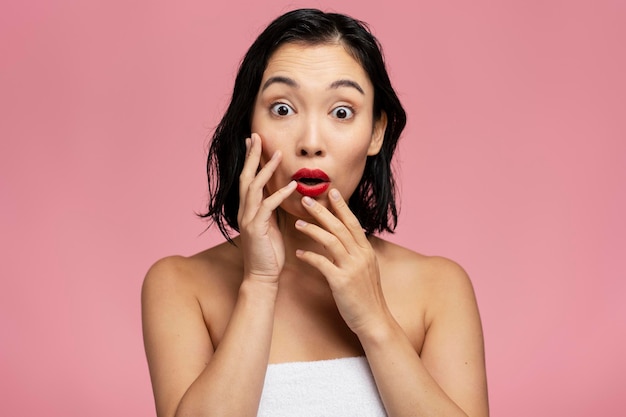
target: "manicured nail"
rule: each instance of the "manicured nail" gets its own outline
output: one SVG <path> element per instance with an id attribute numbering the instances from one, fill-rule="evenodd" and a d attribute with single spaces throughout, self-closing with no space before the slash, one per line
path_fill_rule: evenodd
<path id="1" fill-rule="evenodd" d="M 308 223 L 306 221 L 299 219 L 296 222 L 296 226 L 299 227 L 303 227 L 307 226 Z"/>
<path id="2" fill-rule="evenodd" d="M 315 201 L 311 198 L 307 196 L 304 196 L 302 200 L 304 204 L 310 207 L 311 206 L 313 206 L 314 202 Z"/>
<path id="3" fill-rule="evenodd" d="M 329 193 L 330 197 L 335 201 L 338 201 L 340 198 L 340 194 L 337 189 L 332 189 Z"/>
<path id="4" fill-rule="evenodd" d="M 251 140 L 250 138 L 246 138 L 245 140 L 245 144 L 246 150 L 247 152 L 250 148 L 251 144 Z"/>

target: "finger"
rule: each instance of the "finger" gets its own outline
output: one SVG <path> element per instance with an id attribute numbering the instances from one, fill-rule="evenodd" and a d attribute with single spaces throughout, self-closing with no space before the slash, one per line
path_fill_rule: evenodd
<path id="1" fill-rule="evenodd" d="M 274 173 L 276 169 L 282 160 L 282 154 L 280 150 L 276 150 L 270 159 L 261 169 L 259 169 L 252 181 L 250 183 L 249 187 L 255 187 L 263 189 Z"/>
<path id="2" fill-rule="evenodd" d="M 270 218 L 274 210 L 276 210 L 280 205 L 286 199 L 296 190 L 297 186 L 297 181 L 291 181 L 285 186 L 275 192 L 271 195 L 264 199 L 258 211 L 257 210 L 257 215 L 261 221 L 268 221 Z"/>
<path id="3" fill-rule="evenodd" d="M 316 225 L 308 223 L 301 219 L 295 222 L 296 229 L 307 235 L 309 237 L 322 245 L 328 252 L 328 254 L 332 260 L 340 262 L 343 259 L 349 254 L 349 248 L 347 244 L 341 241 L 338 237 L 324 229 Z"/>
<path id="4" fill-rule="evenodd" d="M 244 212 L 243 216 L 244 220 L 248 220 L 255 216 L 266 195 L 265 192 L 265 186 L 276 170 L 282 158 L 280 151 L 276 151 L 270 160 L 260 170 L 248 186 L 248 189 L 245 191 Z"/>
<path id="5" fill-rule="evenodd" d="M 260 162 L 262 145 L 260 138 L 257 133 L 253 133 L 250 138 L 246 138 L 246 155 L 243 167 L 240 176 L 240 183 L 247 184 L 254 179 L 258 167 Z"/>
<path id="6" fill-rule="evenodd" d="M 344 225 L 342 221 L 322 205 L 313 199 L 305 196 L 302 200 L 303 205 L 308 212 L 312 215 L 323 228 L 338 239 L 344 247 L 347 252 L 350 252 L 350 247 L 355 244 L 355 240 L 348 228 Z"/>
<path id="7" fill-rule="evenodd" d="M 349 231 L 357 244 L 362 247 L 368 247 L 370 244 L 366 236 L 360 223 L 357 218 L 351 210 L 346 202 L 342 197 L 340 193 L 337 189 L 331 189 L 329 192 L 329 197 L 333 211 L 337 217 L 345 226 Z"/>
<path id="8" fill-rule="evenodd" d="M 314 267 L 320 271 L 325 277 L 332 277 L 337 275 L 338 269 L 336 265 L 334 265 L 332 261 L 325 257 L 321 255 L 311 251 L 307 251 L 298 249 L 296 252 L 296 256 L 301 260 Z"/>
<path id="9" fill-rule="evenodd" d="M 249 187 L 255 176 L 260 162 L 261 152 L 261 144 L 260 138 L 257 134 L 253 133 L 250 138 L 246 138 L 246 155 L 243 167 L 239 177 L 239 213 L 243 212 L 245 208 L 246 197 Z"/>

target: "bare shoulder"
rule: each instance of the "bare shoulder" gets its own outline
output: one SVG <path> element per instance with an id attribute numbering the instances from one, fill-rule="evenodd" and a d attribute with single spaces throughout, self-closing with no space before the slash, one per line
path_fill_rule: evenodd
<path id="1" fill-rule="evenodd" d="M 144 289 L 171 287 L 180 287 L 189 284 L 195 274 L 193 264 L 188 257 L 184 257 L 179 255 L 173 255 L 158 260 L 150 267 L 145 277 L 143 285 Z"/>
<path id="2" fill-rule="evenodd" d="M 425 285 L 440 286 L 463 286 L 471 283 L 467 274 L 463 268 L 453 260 L 440 256 L 429 256 L 421 254 L 396 244 L 380 238 L 373 238 L 372 243 L 375 250 L 382 270 L 384 268 L 395 272 L 388 277 L 391 279 L 403 279 L 416 280 Z"/>
<path id="3" fill-rule="evenodd" d="M 158 410 L 169 410 L 172 416 L 177 405 L 187 389 L 198 376 L 210 359 L 221 334 L 215 331 L 216 323 L 226 322 L 229 310 L 223 306 L 236 294 L 240 278 L 237 270 L 239 249 L 235 246 L 225 243 L 188 257 L 178 256 L 169 256 L 155 262 L 146 274 L 142 289 L 142 322 L 144 341 L 154 391 Z"/>
<path id="4" fill-rule="evenodd" d="M 380 266 L 381 282 L 389 308 L 411 342 L 427 370 L 449 397 L 470 415 L 488 415 L 487 387 L 485 369 L 483 334 L 480 316 L 472 284 L 468 275 L 458 263 L 441 256 L 426 256 L 386 241 L 379 239 L 372 241 Z"/>
<path id="5" fill-rule="evenodd" d="M 472 283 L 467 273 L 456 261 L 440 256 L 427 256 L 388 241 L 376 237 L 371 241 L 377 254 L 381 272 L 381 278 L 383 286 L 391 295 L 398 294 L 398 297 L 408 298 L 425 308 L 423 312 L 426 326 L 432 321 L 433 317 L 453 306 L 466 303 L 475 304 L 475 298 Z"/>
<path id="6" fill-rule="evenodd" d="M 178 296 L 198 296 L 202 294 L 211 293 L 225 287 L 238 287 L 241 274 L 237 273 L 241 266 L 239 251 L 237 247 L 228 243 L 224 243 L 188 257 L 178 255 L 165 257 L 155 262 L 149 269 L 145 277 L 142 290 L 144 297 L 151 293 L 168 294 L 169 297 Z"/>

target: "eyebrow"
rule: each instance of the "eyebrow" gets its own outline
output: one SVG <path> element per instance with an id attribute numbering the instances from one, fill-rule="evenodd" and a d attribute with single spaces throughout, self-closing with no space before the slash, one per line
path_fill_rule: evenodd
<path id="1" fill-rule="evenodd" d="M 299 84 L 294 80 L 288 77 L 280 76 L 273 76 L 275 77 L 270 77 L 263 85 L 261 91 L 263 91 L 269 87 L 271 85 L 275 83 L 282 83 L 294 88 L 299 88 Z"/>
<path id="2" fill-rule="evenodd" d="M 265 90 L 271 85 L 276 83 L 280 83 L 285 84 L 290 87 L 299 88 L 300 86 L 296 81 L 291 78 L 283 76 L 275 76 L 270 78 L 262 85 L 261 91 Z M 364 95 L 364 91 L 360 85 L 356 82 L 351 80 L 345 79 L 341 79 L 331 83 L 328 89 L 337 89 L 343 87 L 348 87 L 356 89 L 359 92 Z"/>
<path id="3" fill-rule="evenodd" d="M 330 85 L 329 89 L 336 89 L 342 87 L 350 87 L 355 89 L 359 92 L 364 95 L 364 91 L 358 83 L 354 81 L 346 79 L 343 79 L 335 81 Z"/>

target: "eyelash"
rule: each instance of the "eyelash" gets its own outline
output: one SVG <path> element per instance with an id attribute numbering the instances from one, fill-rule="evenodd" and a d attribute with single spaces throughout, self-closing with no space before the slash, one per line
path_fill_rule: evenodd
<path id="1" fill-rule="evenodd" d="M 335 115 L 333 116 L 341 120 L 349 120 L 353 118 L 354 117 L 356 113 L 354 108 L 350 106 L 346 105 L 342 105 L 334 108 L 331 112 L 331 114 L 333 114 L 337 111 L 341 109 L 343 109 L 347 110 L 349 114 L 347 117 L 343 118 L 339 118 Z"/>
<path id="2" fill-rule="evenodd" d="M 276 102 L 271 104 L 270 108 L 270 112 L 274 115 L 280 117 L 284 117 L 289 115 L 290 114 L 284 115 L 282 115 L 278 114 L 277 109 L 279 106 L 283 106 L 288 108 L 292 113 L 296 113 L 295 112 L 291 106 L 285 103 L 281 102 Z"/>
<path id="3" fill-rule="evenodd" d="M 350 106 L 346 105 L 342 105 L 336 107 L 331 110 L 331 114 L 336 118 L 340 120 L 349 120 L 353 118 L 356 113 L 354 108 Z M 276 102 L 271 104 L 270 108 L 270 112 L 274 115 L 280 117 L 285 117 L 291 114 L 287 114 L 283 115 L 279 114 L 277 109 L 279 106 L 283 106 L 287 108 L 290 112 L 295 113 L 294 109 L 289 105 L 285 103 L 281 102 Z M 337 117 L 335 113 L 341 109 L 347 110 L 348 114 L 347 117 L 341 118 Z"/>

